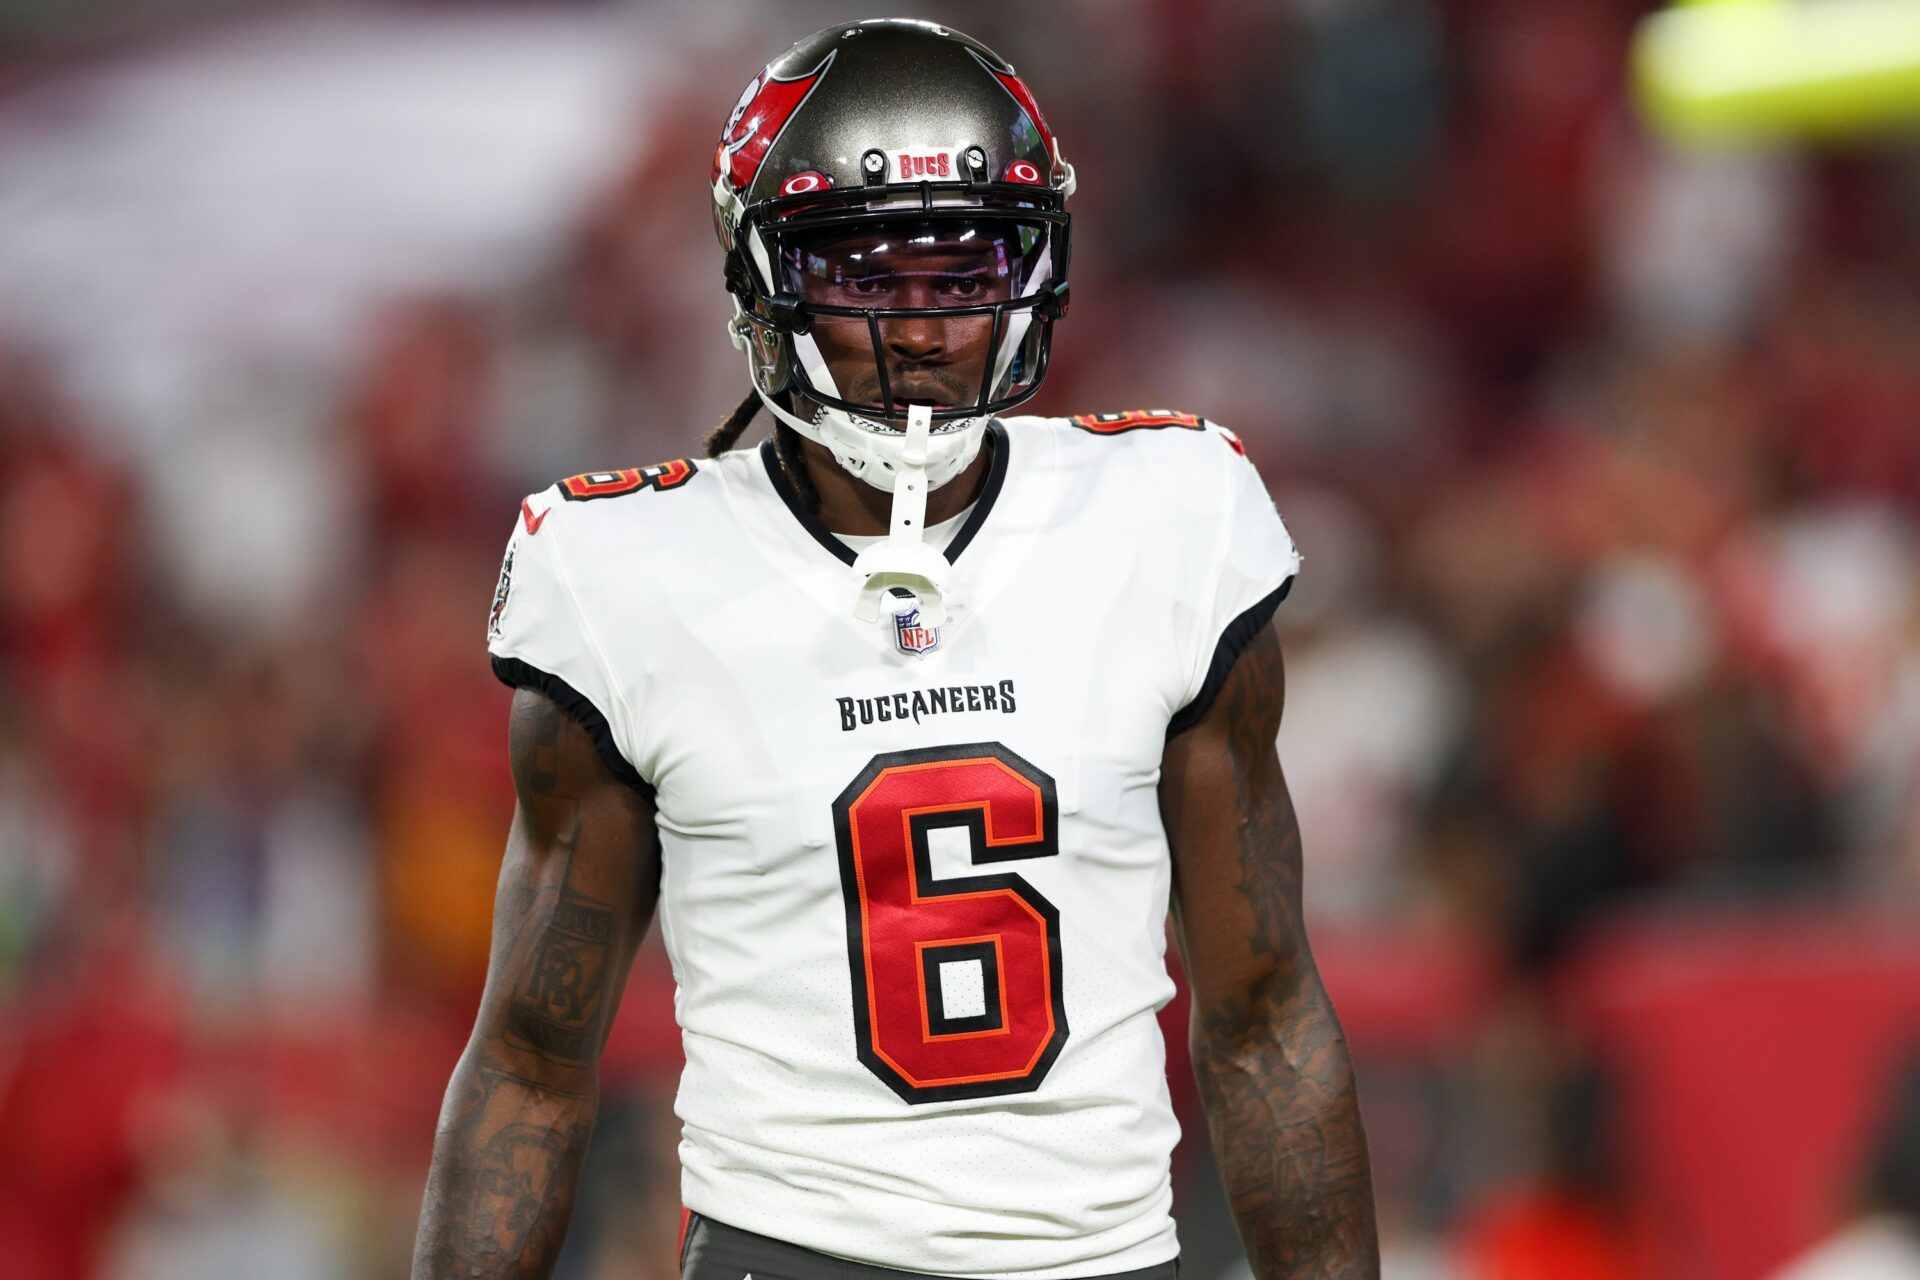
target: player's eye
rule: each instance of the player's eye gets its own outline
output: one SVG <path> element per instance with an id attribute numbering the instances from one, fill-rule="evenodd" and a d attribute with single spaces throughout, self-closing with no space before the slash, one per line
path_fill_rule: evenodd
<path id="1" fill-rule="evenodd" d="M 943 276 L 939 285 L 942 292 L 954 298 L 967 300 L 979 297 L 985 291 L 987 284 L 985 278 L 977 274 Z"/>
<path id="2" fill-rule="evenodd" d="M 843 281 L 841 287 L 847 292 L 855 296 L 869 298 L 880 296 L 886 292 L 889 286 L 889 276 L 880 274 L 861 277 L 849 277 Z"/>

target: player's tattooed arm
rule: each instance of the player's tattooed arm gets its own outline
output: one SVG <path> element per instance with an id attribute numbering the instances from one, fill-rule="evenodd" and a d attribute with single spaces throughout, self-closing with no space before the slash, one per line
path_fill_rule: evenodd
<path id="1" fill-rule="evenodd" d="M 1368 1155 L 1344 1035 L 1315 967 L 1301 917 L 1301 838 L 1275 746 L 1285 686 L 1278 638 L 1268 628 L 1242 653 L 1216 703 L 1201 722 L 1167 744 L 1159 799 L 1174 858 L 1176 931 L 1193 991 L 1192 1055 L 1219 1167 L 1254 1274 L 1258 1279 L 1378 1277 L 1380 1267 Z"/>
<path id="2" fill-rule="evenodd" d="M 658 892 L 658 849 L 651 804 L 611 775 L 586 732 L 540 693 L 520 689 L 514 696 L 509 750 L 518 801 L 496 895 L 489 971 L 474 1032 L 454 1074 L 443 1104 L 413 1257 L 412 1280 L 548 1277 L 554 1264 L 572 1211 L 575 1186 L 597 1111 L 599 1054 L 636 948 L 650 921 Z"/>

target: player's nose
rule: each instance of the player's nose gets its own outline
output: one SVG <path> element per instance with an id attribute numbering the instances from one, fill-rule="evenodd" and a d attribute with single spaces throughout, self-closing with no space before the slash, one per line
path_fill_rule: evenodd
<path id="1" fill-rule="evenodd" d="M 903 362 L 925 362 L 939 359 L 946 352 L 948 320 L 909 314 L 892 318 L 884 327 L 883 340 L 888 355 Z"/>

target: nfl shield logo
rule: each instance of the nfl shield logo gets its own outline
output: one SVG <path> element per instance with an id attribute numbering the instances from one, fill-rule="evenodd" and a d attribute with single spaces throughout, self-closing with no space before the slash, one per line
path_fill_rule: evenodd
<path id="1" fill-rule="evenodd" d="M 897 646 L 901 652 L 909 654 L 922 654 L 935 648 L 939 642 L 939 629 L 923 626 L 920 622 L 920 610 L 915 609 L 893 616 Z"/>

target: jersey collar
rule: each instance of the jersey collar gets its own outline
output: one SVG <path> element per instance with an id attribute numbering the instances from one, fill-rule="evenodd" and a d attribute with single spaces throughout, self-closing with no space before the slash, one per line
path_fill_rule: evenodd
<path id="1" fill-rule="evenodd" d="M 955 533 L 942 552 L 950 563 L 954 563 L 978 533 L 1000 493 L 1008 471 L 1010 450 L 1008 434 L 1000 420 L 994 419 L 987 424 L 988 441 L 992 450 L 985 482 L 970 515 Z M 771 436 L 759 446 L 761 459 L 772 486 L 796 521 L 821 546 L 850 567 L 855 561 L 857 553 L 821 523 L 789 485 Z"/>

